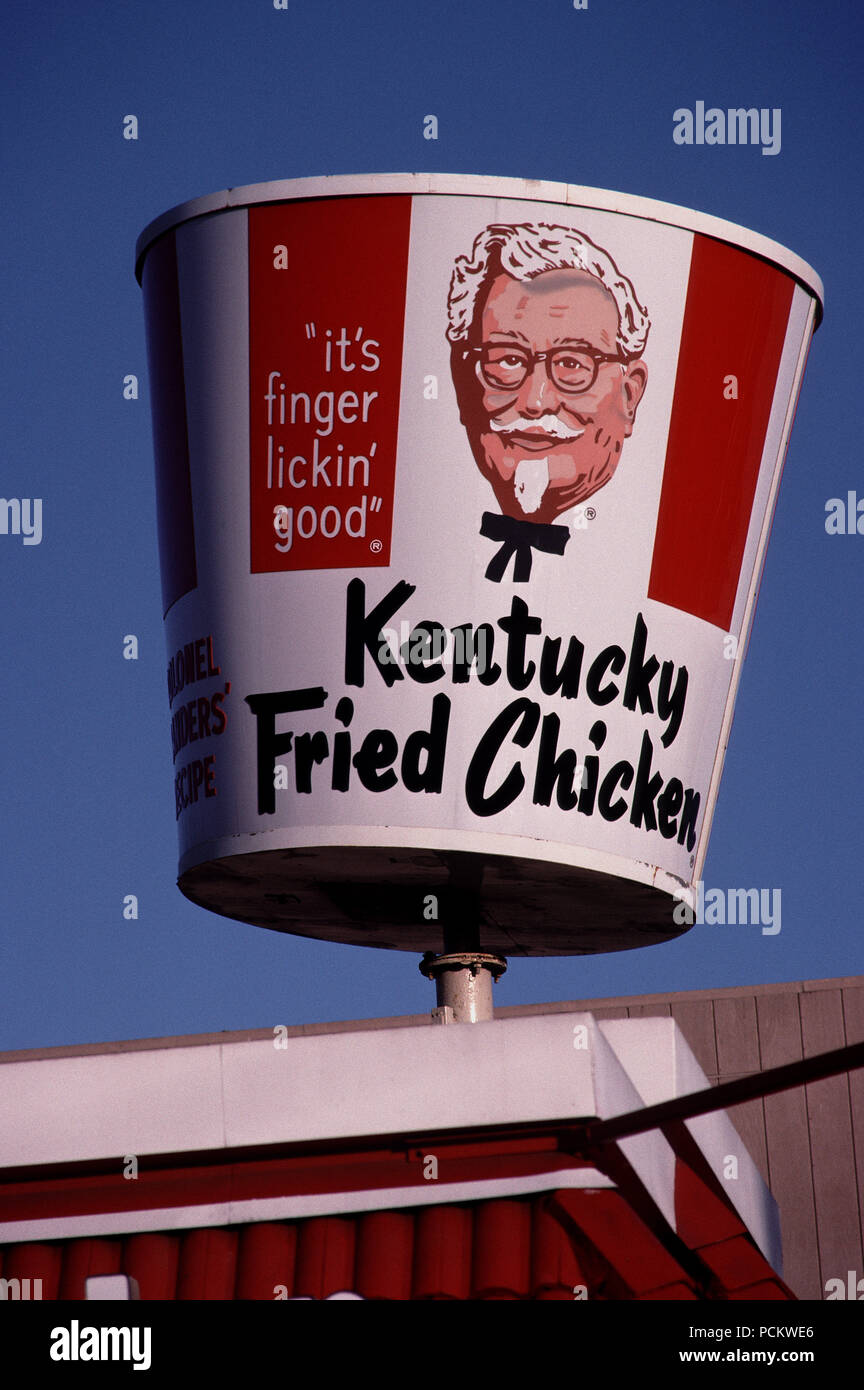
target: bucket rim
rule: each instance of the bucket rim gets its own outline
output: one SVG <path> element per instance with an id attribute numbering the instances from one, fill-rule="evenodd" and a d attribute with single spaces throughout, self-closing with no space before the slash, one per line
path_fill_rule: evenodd
<path id="1" fill-rule="evenodd" d="M 180 203 L 149 222 L 136 242 L 135 272 L 140 284 L 145 256 L 153 242 L 168 231 L 188 221 L 220 212 L 269 203 L 355 196 L 396 194 L 495 197 L 563 206 L 582 207 L 653 221 L 710 236 L 769 261 L 794 277 L 817 301 L 816 325 L 821 321 L 824 305 L 824 287 L 820 277 L 811 265 L 785 246 L 757 232 L 714 215 L 648 197 L 575 184 L 509 176 L 396 172 L 323 175 L 246 184 Z"/>

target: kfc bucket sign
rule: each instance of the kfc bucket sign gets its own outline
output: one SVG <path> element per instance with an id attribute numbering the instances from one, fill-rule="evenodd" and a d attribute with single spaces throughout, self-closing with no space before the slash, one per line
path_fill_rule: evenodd
<path id="1" fill-rule="evenodd" d="M 671 909 L 699 878 L 779 475 L 822 287 L 810 268 L 772 241 L 694 212 L 599 190 L 459 176 L 401 175 L 305 180 L 243 188 L 183 206 L 148 227 L 137 252 L 147 311 L 168 663 L 167 674 L 182 891 L 213 911 L 283 931 L 402 949 L 438 949 L 447 916 L 475 913 L 483 949 L 526 955 L 621 949 L 678 934 Z"/>

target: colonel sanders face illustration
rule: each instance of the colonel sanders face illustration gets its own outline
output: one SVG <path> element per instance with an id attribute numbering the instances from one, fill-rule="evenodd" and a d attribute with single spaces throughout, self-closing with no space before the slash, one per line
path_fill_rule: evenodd
<path id="1" fill-rule="evenodd" d="M 452 373 L 461 415 L 478 468 L 491 484 L 503 515 L 519 520 L 546 524 L 591 496 L 612 478 L 645 388 L 647 372 L 641 359 L 650 323 L 631 286 L 608 255 L 581 234 L 560 226 L 488 226 L 475 242 L 471 257 L 456 260 L 448 302 Z"/>

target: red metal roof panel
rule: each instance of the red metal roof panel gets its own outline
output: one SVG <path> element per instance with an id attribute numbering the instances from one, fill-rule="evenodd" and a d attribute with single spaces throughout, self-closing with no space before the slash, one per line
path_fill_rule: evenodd
<path id="1" fill-rule="evenodd" d="M 686 1270 L 675 1256 L 685 1249 L 675 1236 L 670 1250 L 640 1219 L 619 1191 L 566 1189 L 534 1196 L 217 1227 L 21 1244 L 4 1248 L 2 1270 L 6 1279 L 41 1280 L 41 1299 L 80 1300 L 88 1275 L 123 1273 L 137 1280 L 142 1300 L 323 1299 L 337 1292 L 354 1292 L 367 1299 L 460 1300 L 685 1299 L 785 1299 L 791 1296 L 747 1236 L 733 1236 L 694 1252 Z"/>

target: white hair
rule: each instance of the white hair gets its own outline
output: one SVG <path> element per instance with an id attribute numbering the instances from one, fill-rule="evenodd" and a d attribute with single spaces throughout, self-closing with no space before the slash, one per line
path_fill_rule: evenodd
<path id="1" fill-rule="evenodd" d="M 631 282 L 621 274 L 610 255 L 574 229 L 548 224 L 495 225 L 487 226 L 476 238 L 470 256 L 456 257 L 448 298 L 448 341 L 456 346 L 468 338 L 474 318 L 477 299 L 483 286 L 493 273 L 505 272 L 518 280 L 530 280 L 549 270 L 575 269 L 587 272 L 599 280 L 615 301 L 619 322 L 617 341 L 621 354 L 636 359 L 644 350 L 650 325 L 646 310 L 639 303 Z"/>

